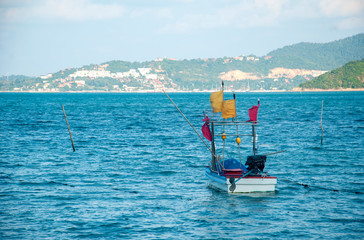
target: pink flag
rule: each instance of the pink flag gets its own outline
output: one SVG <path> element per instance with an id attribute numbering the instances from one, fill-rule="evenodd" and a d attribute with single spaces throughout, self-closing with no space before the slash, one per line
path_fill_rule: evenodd
<path id="1" fill-rule="evenodd" d="M 249 122 L 253 122 L 257 121 L 257 117 L 258 111 L 260 104 L 256 105 L 258 106 L 251 106 L 253 107 L 249 109 L 249 116 L 250 120 L 247 121 Z"/>
<path id="2" fill-rule="evenodd" d="M 205 121 L 205 122 L 201 129 L 202 132 L 204 137 L 210 141 L 212 141 L 212 138 L 209 126 L 209 120 L 210 120 L 207 116 L 201 121 Z"/>

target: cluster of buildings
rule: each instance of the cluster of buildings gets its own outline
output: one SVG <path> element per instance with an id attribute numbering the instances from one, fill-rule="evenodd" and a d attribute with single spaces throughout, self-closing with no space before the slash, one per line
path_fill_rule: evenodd
<path id="1" fill-rule="evenodd" d="M 85 90 L 83 89 L 91 90 L 95 88 L 88 82 L 95 79 L 99 80 L 105 79 L 105 83 L 109 78 L 114 79 L 119 82 L 104 90 L 113 91 L 143 91 L 147 90 L 154 91 L 160 91 L 165 88 L 167 82 L 164 74 L 161 74 L 161 71 L 153 72 L 152 68 L 142 68 L 130 69 L 124 72 L 113 72 L 106 70 L 108 64 L 96 66 L 91 69 L 81 69 L 63 77 L 55 79 L 52 74 L 45 75 L 40 77 L 43 81 L 43 83 L 37 83 L 35 87 L 36 91 L 58 91 L 68 87 L 69 89 L 80 90 Z M 171 83 L 172 79 L 168 79 L 168 83 Z"/>
<path id="2" fill-rule="evenodd" d="M 208 87 L 202 83 L 202 86 L 195 87 L 193 83 L 188 86 L 184 83 L 177 85 L 170 76 L 174 76 L 174 72 L 169 75 L 160 66 L 155 68 L 148 67 L 134 68 L 123 71 L 113 72 L 109 70 L 109 64 L 93 65 L 78 69 L 66 69 L 58 73 L 39 76 L 38 83 L 34 84 L 36 85 L 13 89 L 17 91 L 70 91 L 104 91 L 127 92 L 136 92 L 140 91 L 147 92 L 159 92 L 165 89 L 169 91 L 186 91 L 190 90 L 195 91 L 209 91 L 210 87 Z M 250 90 L 249 81 L 255 81 L 250 83 L 256 85 L 261 89 L 264 87 L 275 90 L 279 87 L 287 87 L 286 84 L 293 84 L 295 76 L 300 76 L 308 80 L 323 73 L 323 71 L 296 69 L 275 68 L 270 70 L 269 75 L 264 75 L 257 73 L 243 72 L 240 70 L 235 70 L 220 73 L 219 78 L 226 81 L 230 81 L 234 88 L 245 88 Z M 237 56 L 239 57 L 223 58 L 223 64 L 235 61 L 257 62 L 261 60 L 269 60 L 272 56 L 267 56 L 260 58 L 253 56 Z M 202 59 L 206 62 L 219 60 L 216 58 Z M 239 81 L 248 81 L 248 85 L 244 87 L 244 83 L 236 83 Z M 166 60 L 164 57 L 153 61 L 162 61 Z M 265 80 L 270 81 L 271 78 L 271 83 L 265 83 Z M 172 61 L 176 59 L 166 59 Z"/>
<path id="3" fill-rule="evenodd" d="M 87 78 L 91 79 L 100 78 L 113 78 L 117 79 L 126 78 L 137 78 L 142 77 L 146 79 L 157 79 L 159 78 L 157 74 L 151 73 L 152 69 L 150 68 L 139 68 L 137 69 L 130 69 L 129 71 L 123 72 L 119 72 L 113 73 L 109 71 L 102 69 L 103 70 L 98 69 L 94 70 L 79 70 L 69 75 L 69 78 L 73 79 L 82 78 Z"/>

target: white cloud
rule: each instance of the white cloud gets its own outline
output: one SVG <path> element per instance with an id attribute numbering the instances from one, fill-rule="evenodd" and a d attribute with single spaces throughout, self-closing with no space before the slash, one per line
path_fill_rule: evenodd
<path id="1" fill-rule="evenodd" d="M 341 30 L 344 30 L 358 28 L 363 28 L 364 26 L 364 17 L 351 17 L 353 18 L 349 18 L 345 19 L 337 24 L 337 28 Z"/>
<path id="2" fill-rule="evenodd" d="M 327 17 L 340 19 L 334 23 L 335 28 L 342 30 L 345 30 L 359 28 L 364 28 L 364 0 L 321 0 L 320 5 L 322 11 Z"/>
<path id="3" fill-rule="evenodd" d="M 220 7 L 209 7 L 209 2 L 204 6 L 200 8 L 202 10 L 197 13 L 187 13 L 180 16 L 176 15 L 175 21 L 166 25 L 161 31 L 164 32 L 173 32 L 182 33 L 187 31 L 205 29 L 212 29 L 218 27 L 247 28 L 261 26 L 271 26 L 277 24 L 279 21 L 279 17 L 283 11 L 283 7 L 287 0 L 257 0 L 253 1 L 247 0 L 242 1 L 227 2 L 226 6 Z"/>
<path id="4" fill-rule="evenodd" d="M 321 0 L 320 5 L 321 8 L 323 12 L 324 13 L 328 16 L 351 16 L 361 14 L 364 9 L 364 1 L 362 0 Z"/>
<path id="5" fill-rule="evenodd" d="M 172 19 L 173 17 L 172 9 L 164 7 L 160 7 L 158 8 L 136 8 L 129 11 L 129 16 L 133 18 L 145 18 L 145 17 L 149 19 L 151 18 L 158 19 Z"/>
<path id="6" fill-rule="evenodd" d="M 41 1 L 33 1 L 31 5 L 29 1 L 23 1 L 27 4 L 19 4 L 13 5 L 9 4 L 10 6 L 1 9 L 0 16 L 3 16 L 3 21 L 21 21 L 35 19 L 60 20 L 76 21 L 109 19 L 121 17 L 125 11 L 124 7 L 118 4 L 106 4 L 94 3 L 89 0 L 41 0 Z"/>
<path id="7" fill-rule="evenodd" d="M 184 7 L 190 11 L 182 12 L 176 8 L 171 11 L 174 17 L 159 31 L 163 33 L 177 33 L 182 34 L 188 32 L 221 28 L 241 29 L 263 27 L 272 27 L 284 25 L 298 20 L 301 21 L 306 19 L 311 21 L 315 20 L 318 22 L 325 20 L 331 22 L 331 25 L 338 29 L 346 29 L 360 27 L 364 26 L 363 18 L 364 14 L 364 0 L 238 0 L 230 0 L 223 3 L 216 1 L 199 1 L 189 4 L 186 2 Z"/>

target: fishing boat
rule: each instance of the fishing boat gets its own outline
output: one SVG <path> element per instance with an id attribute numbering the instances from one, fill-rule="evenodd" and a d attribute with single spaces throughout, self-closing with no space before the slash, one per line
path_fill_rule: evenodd
<path id="1" fill-rule="evenodd" d="M 230 193 L 270 192 L 275 191 L 275 187 L 277 183 L 277 177 L 268 175 L 264 170 L 264 169 L 268 154 L 262 155 L 257 154 L 257 140 L 256 127 L 258 126 L 258 122 L 242 122 L 236 121 L 232 122 L 220 121 L 210 121 L 211 133 L 211 137 L 212 155 L 210 164 L 205 168 L 205 174 L 208 179 L 208 186 Z M 240 150 L 241 146 L 241 137 L 247 137 L 252 139 L 252 154 L 246 157 L 246 160 L 242 161 Z M 233 145 L 237 150 L 238 159 L 234 158 L 225 159 L 226 141 Z M 237 132 L 227 134 L 229 128 L 235 130 L 243 127 L 251 129 L 251 133 L 246 134 Z M 222 156 L 218 154 L 217 146 L 217 142 L 221 137 L 222 143 Z M 228 141 L 229 137 L 235 139 L 235 143 L 232 141 Z M 218 132 L 217 129 L 225 129 L 222 131 Z"/>
<path id="2" fill-rule="evenodd" d="M 228 100 L 224 100 L 224 85 L 223 82 L 221 91 L 211 93 L 210 100 L 213 118 L 210 119 L 204 112 L 204 123 L 201 130 L 204 137 L 211 142 L 210 146 L 205 141 L 169 96 L 164 92 L 169 99 L 190 125 L 206 146 L 211 154 L 211 160 L 209 164 L 205 169 L 205 174 L 208 179 L 208 186 L 230 193 L 272 192 L 275 191 L 275 187 L 277 183 L 277 177 L 268 175 L 264 170 L 266 161 L 268 155 L 279 153 L 283 151 L 265 154 L 258 154 L 257 141 L 258 137 L 256 131 L 258 126 L 257 115 L 260 104 L 259 99 L 257 104 L 248 110 L 249 120 L 245 121 L 238 121 L 236 110 L 235 93 L 233 93 L 233 99 Z M 252 146 L 252 151 L 242 162 L 242 157 L 241 150 L 246 148 L 246 143 L 251 140 Z M 221 114 L 221 118 L 215 116 Z"/>

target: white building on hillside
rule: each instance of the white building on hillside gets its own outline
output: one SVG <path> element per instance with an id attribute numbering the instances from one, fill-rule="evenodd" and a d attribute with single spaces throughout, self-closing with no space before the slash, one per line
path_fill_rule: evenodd
<path id="1" fill-rule="evenodd" d="M 75 73 L 68 75 L 73 78 L 82 77 L 99 78 L 107 77 L 111 77 L 111 75 L 110 71 L 106 71 L 92 70 L 79 70 L 81 71 L 76 71 Z"/>
<path id="2" fill-rule="evenodd" d="M 153 69 L 149 68 L 138 68 L 138 70 L 142 76 L 144 76 L 149 73 L 151 73 L 149 72 Z"/>

